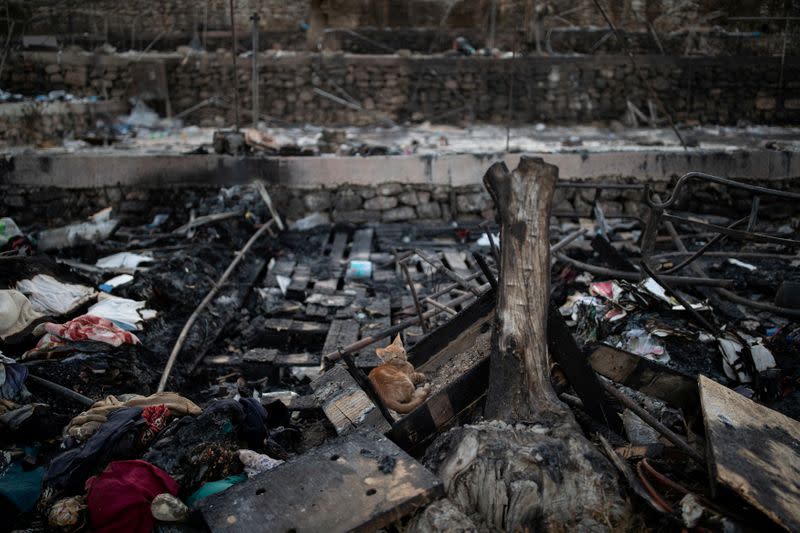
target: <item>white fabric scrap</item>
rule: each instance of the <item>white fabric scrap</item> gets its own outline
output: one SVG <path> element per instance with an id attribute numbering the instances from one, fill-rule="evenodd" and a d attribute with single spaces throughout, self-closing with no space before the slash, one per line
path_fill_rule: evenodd
<path id="1" fill-rule="evenodd" d="M 748 383 L 752 382 L 752 377 L 746 370 L 741 359 L 740 353 L 743 348 L 741 343 L 734 339 L 729 337 L 721 337 L 717 339 L 720 351 L 723 357 L 723 370 L 728 378 L 737 380 L 741 383 Z M 754 338 L 742 335 L 749 346 L 753 361 L 758 372 L 762 372 L 776 366 L 775 360 L 770 350 L 764 346 L 761 338 Z"/>
<path id="2" fill-rule="evenodd" d="M 143 321 L 149 320 L 156 317 L 157 313 L 155 310 L 145 308 L 146 302 L 123 298 L 107 294 L 101 294 L 98 302 L 90 307 L 87 314 L 111 320 L 127 330 L 141 330 Z"/>
<path id="3" fill-rule="evenodd" d="M 63 283 L 48 274 L 38 274 L 31 279 L 18 281 L 16 288 L 28 297 L 34 310 L 47 315 L 60 316 L 68 313 L 95 297 L 98 293 L 94 288 L 78 284 L 71 284 Z"/>
<path id="4" fill-rule="evenodd" d="M 104 269 L 137 269 L 141 263 L 154 261 L 154 259 L 149 256 L 127 252 L 120 252 L 97 260 L 96 265 L 97 266 Z"/>

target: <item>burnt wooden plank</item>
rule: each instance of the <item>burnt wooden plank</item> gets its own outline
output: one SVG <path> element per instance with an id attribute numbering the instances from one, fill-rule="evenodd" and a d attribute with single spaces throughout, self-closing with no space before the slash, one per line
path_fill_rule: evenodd
<path id="1" fill-rule="evenodd" d="M 312 382 L 311 386 L 313 391 L 328 419 L 334 427 L 338 434 L 348 433 L 358 427 L 368 427 L 380 432 L 384 433 L 390 429 L 389 425 L 366 394 L 358 385 L 344 366 L 340 364 L 326 372 Z"/>
<path id="2" fill-rule="evenodd" d="M 440 480 L 388 439 L 376 433 L 355 433 L 321 446 L 205 500 L 201 505 L 201 513 L 211 531 L 285 532 L 328 531 L 373 531 L 386 526 L 444 494 Z"/>
<path id="3" fill-rule="evenodd" d="M 307 317 L 312 318 L 324 318 L 328 316 L 329 312 L 328 308 L 320 305 L 312 304 L 308 304 L 305 309 L 305 313 Z"/>
<path id="4" fill-rule="evenodd" d="M 377 297 L 370 300 L 364 306 L 364 311 L 370 318 L 369 322 L 362 325 L 360 334 L 362 338 L 366 337 L 391 326 L 391 299 L 388 297 Z M 389 345 L 392 339 L 385 338 L 359 351 L 355 359 L 356 365 L 362 368 L 373 368 L 381 364 L 382 362 L 375 353 L 375 348 L 383 348 Z"/>
<path id="5" fill-rule="evenodd" d="M 334 237 L 329 257 L 332 275 L 334 277 L 338 277 L 338 274 L 341 272 L 344 254 L 348 239 L 348 234 L 345 232 L 337 232 Z"/>
<path id="6" fill-rule="evenodd" d="M 464 278 L 469 277 L 472 273 L 458 250 L 454 249 L 445 249 L 442 254 L 446 262 L 455 273 Z M 471 283 L 475 284 L 474 279 Z"/>
<path id="7" fill-rule="evenodd" d="M 269 318 L 264 321 L 257 345 L 275 348 L 281 348 L 286 351 L 298 350 L 297 345 L 311 348 L 323 343 L 328 331 L 329 324 L 324 322 L 318 322 L 295 320 L 287 318 Z"/>
<path id="8" fill-rule="evenodd" d="M 699 401 L 696 384 L 696 378 L 638 355 L 604 344 L 597 346 L 589 357 L 589 363 L 596 372 L 607 378 L 686 410 L 695 410 Z"/>
<path id="9" fill-rule="evenodd" d="M 242 364 L 267 364 L 280 367 L 297 366 L 314 366 L 319 364 L 320 360 L 319 356 L 307 353 L 288 353 L 275 349 L 256 348 L 249 350 L 241 355 Z"/>
<path id="10" fill-rule="evenodd" d="M 339 308 L 346 307 L 352 303 L 355 298 L 355 293 L 339 292 L 331 294 L 324 294 L 315 292 L 306 298 L 306 303 L 318 305 L 326 307 Z"/>
<path id="11" fill-rule="evenodd" d="M 586 411 L 594 420 L 604 423 L 618 433 L 623 434 L 623 429 L 621 419 L 606 398 L 593 370 L 578 346 L 563 318 L 556 307 L 551 302 L 548 306 L 547 336 L 548 352 L 557 363 L 582 401 Z"/>
<path id="12" fill-rule="evenodd" d="M 301 301 L 305 299 L 308 288 L 311 278 L 311 268 L 307 265 L 296 265 L 289 285 L 286 294 L 287 298 Z"/>
<path id="13" fill-rule="evenodd" d="M 295 320 L 288 318 L 270 318 L 265 320 L 263 326 L 266 333 L 277 334 L 305 334 L 314 335 L 327 334 L 329 325 L 325 323 L 305 321 Z"/>
<path id="14" fill-rule="evenodd" d="M 357 321 L 353 319 L 334 319 L 331 324 L 321 353 L 326 354 L 336 351 L 340 347 L 345 347 L 357 341 L 359 337 L 359 325 Z"/>
<path id="15" fill-rule="evenodd" d="M 314 293 L 327 294 L 332 294 L 336 292 L 338 284 L 338 279 L 332 278 L 331 279 L 317 280 L 314 285 Z"/>
<path id="16" fill-rule="evenodd" d="M 357 230 L 354 234 L 349 257 L 350 260 L 359 260 L 366 261 L 370 259 L 370 255 L 374 231 L 371 227 Z"/>
<path id="17" fill-rule="evenodd" d="M 294 270 L 296 263 L 295 261 L 287 258 L 278 258 L 269 270 L 265 279 L 265 287 L 278 287 L 278 283 L 276 277 L 278 275 L 290 278 Z"/>
<path id="18" fill-rule="evenodd" d="M 728 486 L 782 527 L 789 531 L 800 531 L 800 433 L 800 422 L 759 404 L 701 375 L 698 379 L 698 385 L 706 430 L 709 466 L 716 480 Z"/>
<path id="19" fill-rule="evenodd" d="M 408 352 L 409 360 L 416 366 L 421 366 L 427 361 L 463 335 L 466 330 L 477 324 L 481 327 L 493 319 L 496 296 L 496 292 L 489 290 L 472 304 L 468 306 L 442 326 L 433 330 L 428 334 L 420 339 Z"/>

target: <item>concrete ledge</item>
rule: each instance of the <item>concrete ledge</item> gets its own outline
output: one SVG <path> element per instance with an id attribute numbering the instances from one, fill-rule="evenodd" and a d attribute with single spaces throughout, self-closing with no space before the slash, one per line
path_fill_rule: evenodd
<path id="1" fill-rule="evenodd" d="M 365 186 L 391 182 L 407 184 L 427 184 L 459 187 L 480 184 L 484 173 L 492 163 L 502 160 L 512 169 L 517 165 L 520 154 L 361 157 L 238 157 L 211 155 L 157 155 L 116 153 L 60 154 L 23 153 L 11 156 L 0 162 L 0 185 L 17 185 L 31 187 L 84 188 L 115 186 L 155 187 L 239 184 L 259 179 L 273 184 L 296 188 L 336 187 L 347 184 Z M 567 180 L 630 177 L 643 181 L 663 181 L 693 170 L 739 179 L 775 180 L 800 177 L 800 152 L 754 151 L 709 152 L 620 151 L 588 153 L 528 153 L 560 167 L 560 177 Z"/>

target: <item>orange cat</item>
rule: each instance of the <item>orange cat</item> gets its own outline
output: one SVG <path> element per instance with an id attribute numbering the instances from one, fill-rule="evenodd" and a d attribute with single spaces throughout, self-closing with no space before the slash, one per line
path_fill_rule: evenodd
<path id="1" fill-rule="evenodd" d="M 422 403 L 427 397 L 430 391 L 430 384 L 426 384 L 418 389 L 414 385 L 424 382 L 426 378 L 424 374 L 415 371 L 413 365 L 407 361 L 406 353 L 399 334 L 387 348 L 377 348 L 376 353 L 384 362 L 369 373 L 369 378 L 383 402 L 387 407 L 401 414 L 409 413 Z"/>

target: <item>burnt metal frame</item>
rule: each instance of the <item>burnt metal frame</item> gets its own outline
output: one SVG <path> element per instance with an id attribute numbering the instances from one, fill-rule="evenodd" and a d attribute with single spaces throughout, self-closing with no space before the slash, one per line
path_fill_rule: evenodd
<path id="1" fill-rule="evenodd" d="M 773 236 L 752 231 L 756 224 L 760 203 L 760 195 L 764 195 L 787 199 L 800 200 L 800 194 L 758 186 L 700 172 L 689 172 L 681 177 L 676 183 L 670 196 L 663 202 L 651 189 L 648 183 L 644 187 L 644 199 L 650 210 L 644 229 L 641 248 L 643 261 L 649 261 L 653 254 L 658 228 L 662 220 L 668 222 L 679 222 L 709 229 L 718 234 L 714 239 L 720 240 L 725 237 L 756 242 L 765 242 L 787 246 L 800 247 L 800 241 Z M 749 216 L 726 227 L 686 218 L 670 214 L 665 210 L 676 202 L 680 191 L 689 180 L 698 180 L 714 183 L 755 193 L 753 199 Z M 684 267 L 702 255 L 712 243 L 707 244 L 681 265 L 669 271 L 674 272 Z M 746 231 L 740 231 L 733 228 L 746 220 L 748 223 Z"/>

